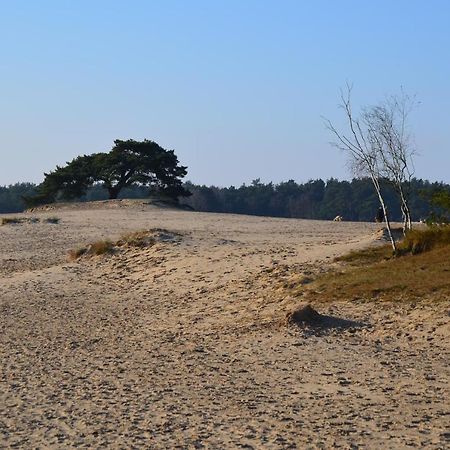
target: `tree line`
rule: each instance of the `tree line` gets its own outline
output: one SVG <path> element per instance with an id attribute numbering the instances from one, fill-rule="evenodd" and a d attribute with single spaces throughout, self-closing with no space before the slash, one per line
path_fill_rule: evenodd
<path id="1" fill-rule="evenodd" d="M 332 220 L 335 216 L 340 215 L 347 221 L 373 221 L 379 207 L 379 199 L 369 178 L 355 178 L 351 181 L 339 180 L 333 178 L 326 181 L 319 179 L 301 183 L 291 180 L 277 184 L 271 183 L 263 183 L 258 179 L 247 185 L 222 187 L 199 185 L 189 182 L 183 184 L 183 188 L 191 193 L 191 197 L 182 197 L 180 203 L 197 211 L 241 214 L 293 218 Z M 435 199 L 449 198 L 450 192 L 450 184 L 412 178 L 409 183 L 410 196 L 409 203 L 412 214 L 412 220 L 416 221 L 427 218 L 431 215 L 442 216 L 444 210 Z M 18 183 L 13 185 L 0 187 L 0 213 L 11 213 L 23 211 L 26 207 L 23 198 L 35 195 L 37 186 L 31 183 Z M 389 183 L 382 183 L 386 204 L 392 220 L 399 221 L 403 219 L 401 207 L 395 188 Z M 85 194 L 72 199 L 78 201 L 91 201 L 109 199 L 108 190 L 101 184 L 94 184 L 87 188 Z M 117 198 L 147 198 L 153 194 L 148 186 L 125 186 Z"/>
<path id="2" fill-rule="evenodd" d="M 199 211 L 244 214 L 279 217 L 330 220 L 339 215 L 348 221 L 374 221 L 380 204 L 378 196 L 369 178 L 355 178 L 350 181 L 341 181 L 332 178 L 326 181 L 319 179 L 300 184 L 292 180 L 276 184 L 270 183 L 264 184 L 258 178 L 249 185 L 221 188 L 213 186 L 199 186 L 188 182 L 185 186 L 193 195 L 182 202 Z M 450 185 L 413 178 L 409 183 L 410 197 L 409 201 L 413 221 L 418 221 L 432 216 L 441 217 L 444 211 L 435 200 L 437 193 L 445 193 L 450 196 Z M 403 214 L 397 192 L 391 183 L 381 181 L 386 204 L 391 220 L 399 222 L 403 221 Z"/>

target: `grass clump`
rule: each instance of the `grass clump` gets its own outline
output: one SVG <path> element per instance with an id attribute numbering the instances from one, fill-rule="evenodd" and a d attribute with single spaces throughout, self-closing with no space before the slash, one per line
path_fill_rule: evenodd
<path id="1" fill-rule="evenodd" d="M 114 246 L 113 242 L 109 240 L 101 240 L 96 242 L 95 242 L 88 247 L 88 254 L 97 255 L 101 255 L 109 253 L 112 253 Z"/>
<path id="2" fill-rule="evenodd" d="M 91 244 L 86 247 L 82 247 L 77 249 L 73 249 L 69 251 L 69 260 L 76 260 L 83 256 L 89 256 L 89 257 L 107 254 L 112 254 L 114 251 L 114 243 L 109 240 L 101 240 Z"/>
<path id="3" fill-rule="evenodd" d="M 1 226 L 2 225 L 10 225 L 26 223 L 35 223 L 39 222 L 39 219 L 34 217 L 9 217 L 5 218 L 2 218 Z"/>
<path id="4" fill-rule="evenodd" d="M 87 251 L 87 247 L 81 247 L 77 249 L 72 249 L 68 251 L 69 260 L 76 260 L 80 258 L 81 256 L 85 255 Z"/>
<path id="5" fill-rule="evenodd" d="M 118 246 L 124 246 L 142 248 L 148 247 L 154 245 L 156 242 L 154 236 L 150 235 L 148 231 L 138 231 L 136 232 L 130 233 L 123 235 L 117 243 Z"/>
<path id="6" fill-rule="evenodd" d="M 55 217 L 50 217 L 45 219 L 41 219 L 34 217 L 7 217 L 1 219 L 1 225 L 10 225 L 28 223 L 38 223 L 40 222 L 54 224 L 58 224 L 60 220 L 59 218 Z"/>
<path id="7" fill-rule="evenodd" d="M 2 220 L 1 224 L 4 225 L 18 224 L 23 222 L 24 220 L 23 218 L 11 217 L 9 218 L 2 218 Z"/>
<path id="8" fill-rule="evenodd" d="M 107 254 L 112 254 L 127 248 L 141 248 L 139 249 L 150 247 L 156 244 L 157 240 L 157 234 L 152 230 L 147 231 L 141 231 L 125 234 L 118 240 L 115 243 L 110 240 L 102 240 L 92 243 L 85 247 L 81 247 L 77 249 L 73 249 L 69 251 L 69 260 L 76 260 L 84 256 L 89 257 Z"/>
<path id="9" fill-rule="evenodd" d="M 404 253 L 416 254 L 426 252 L 436 248 L 440 248 L 446 246 L 450 246 L 450 225 L 445 225 L 443 226 L 431 226 L 425 229 L 416 230 L 412 230 L 407 233 L 404 239 L 399 246 L 399 250 Z"/>
<path id="10" fill-rule="evenodd" d="M 348 265 L 355 266 L 365 265 L 391 259 L 393 258 L 392 247 L 389 245 L 383 245 L 379 246 L 361 250 L 353 251 L 349 253 L 339 257 L 335 258 L 335 261 L 347 263 Z"/>

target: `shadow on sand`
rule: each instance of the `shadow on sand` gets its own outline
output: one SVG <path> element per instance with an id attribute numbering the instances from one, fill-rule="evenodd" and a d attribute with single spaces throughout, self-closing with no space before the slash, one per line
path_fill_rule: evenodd
<path id="1" fill-rule="evenodd" d="M 346 330 L 355 331 L 359 328 L 367 328 L 369 325 L 362 322 L 344 319 L 329 315 L 324 315 L 319 313 L 309 305 L 301 305 L 287 315 L 286 320 L 288 325 L 294 325 L 309 331 L 313 334 L 321 334 L 325 332 L 333 331 Z"/>

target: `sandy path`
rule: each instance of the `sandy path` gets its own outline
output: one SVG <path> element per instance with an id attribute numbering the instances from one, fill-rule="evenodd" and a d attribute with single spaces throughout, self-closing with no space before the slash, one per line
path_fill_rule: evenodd
<path id="1" fill-rule="evenodd" d="M 313 336 L 279 325 L 293 303 L 281 295 L 266 270 L 296 264 L 300 271 L 320 270 L 333 256 L 370 242 L 377 227 L 371 224 L 336 223 L 183 212 L 140 207 L 117 210 L 58 211 L 52 214 L 62 218 L 60 225 L 38 224 L 0 227 L 1 382 L 0 399 L 0 446 L 23 448 L 314 448 L 445 448 L 450 439 L 449 390 L 449 303 L 400 306 L 346 303 L 320 305 L 321 311 L 365 324 L 360 328 L 337 329 Z M 116 256 L 68 263 L 64 259 L 67 249 L 128 231 L 160 227 L 182 234 L 145 250 L 128 250 Z"/>

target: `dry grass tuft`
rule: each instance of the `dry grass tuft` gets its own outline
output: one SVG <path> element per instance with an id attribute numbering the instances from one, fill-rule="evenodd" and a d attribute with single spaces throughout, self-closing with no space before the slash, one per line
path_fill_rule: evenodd
<path id="1" fill-rule="evenodd" d="M 91 244 L 88 248 L 87 253 L 93 255 L 99 255 L 108 254 L 112 253 L 114 249 L 114 245 L 112 241 L 108 240 L 101 240 L 103 241 L 98 241 Z"/>
<path id="2" fill-rule="evenodd" d="M 24 222 L 24 218 L 10 217 L 12 218 L 2 218 L 2 220 L 1 224 L 4 225 L 17 224 L 22 223 Z"/>
<path id="3" fill-rule="evenodd" d="M 82 256 L 86 254 L 87 250 L 87 247 L 81 247 L 83 248 L 73 249 L 69 250 L 68 254 L 68 258 L 70 261 L 74 261 L 78 259 Z"/>
<path id="4" fill-rule="evenodd" d="M 353 251 L 345 255 L 335 258 L 335 261 L 348 263 L 346 264 L 350 265 L 355 266 L 365 265 L 391 259 L 393 258 L 392 247 L 389 245 L 384 245 L 356 251 Z"/>
<path id="5" fill-rule="evenodd" d="M 76 260 L 83 256 L 89 256 L 89 257 L 107 254 L 112 254 L 114 251 L 114 243 L 109 240 L 101 240 L 91 244 L 86 247 L 82 247 L 77 249 L 73 249 L 69 251 L 68 255 L 70 260 Z"/>
<path id="6" fill-rule="evenodd" d="M 153 246 L 156 242 L 156 241 L 153 235 L 149 234 L 149 231 L 139 231 L 123 235 L 117 242 L 117 246 L 122 246 L 142 248 Z"/>
<path id="7" fill-rule="evenodd" d="M 2 225 L 10 225 L 26 223 L 35 223 L 39 222 L 39 218 L 27 217 L 10 217 L 8 218 L 2 218 Z"/>
<path id="8" fill-rule="evenodd" d="M 139 248 L 139 249 L 151 247 L 158 242 L 163 242 L 172 240 L 178 236 L 165 230 L 161 230 L 145 230 L 124 234 L 118 241 L 114 242 L 107 240 L 98 241 L 91 244 L 86 247 L 82 247 L 77 249 L 73 249 L 68 252 L 69 260 L 76 260 L 84 256 L 89 257 L 106 254 L 112 254 L 119 251 L 124 248 Z"/>
<path id="9" fill-rule="evenodd" d="M 55 224 L 59 223 L 60 219 L 56 217 L 50 217 L 45 219 L 41 219 L 34 217 L 7 217 L 1 219 L 1 225 L 11 225 L 27 223 L 39 223 L 39 222 Z"/>

